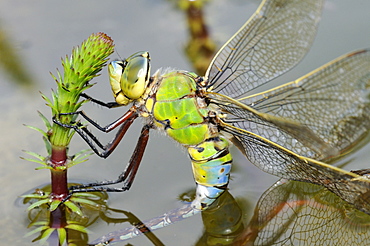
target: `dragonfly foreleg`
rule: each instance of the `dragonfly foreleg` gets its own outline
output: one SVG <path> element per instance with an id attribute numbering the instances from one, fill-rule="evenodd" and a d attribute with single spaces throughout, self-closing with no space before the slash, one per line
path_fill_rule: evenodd
<path id="1" fill-rule="evenodd" d="M 53 118 L 53 122 L 61 126 L 68 128 L 73 128 L 83 139 L 95 153 L 99 156 L 103 158 L 107 158 L 113 151 L 118 145 L 133 122 L 138 116 L 134 111 L 130 110 L 118 119 L 112 123 L 104 127 L 102 127 L 95 122 L 91 119 L 82 111 L 67 113 L 59 114 L 62 115 L 79 114 L 83 117 L 95 127 L 100 130 L 107 133 L 121 125 L 121 126 L 113 140 L 104 146 L 86 127 L 79 122 L 72 124 L 65 124 L 61 122 L 54 117 Z M 98 147 L 102 149 L 104 151 L 99 151 Z"/>
<path id="2" fill-rule="evenodd" d="M 95 99 L 92 97 L 84 93 L 81 93 L 80 96 L 85 98 L 90 101 L 104 107 L 111 108 L 119 107 L 123 105 L 116 103 L 118 102 L 108 102 L 108 103 Z"/>
<path id="3" fill-rule="evenodd" d="M 96 128 L 101 131 L 107 133 L 118 127 L 120 125 L 126 121 L 135 114 L 133 111 L 134 110 L 130 110 L 125 113 L 125 114 L 115 121 L 105 126 L 101 126 L 87 115 L 84 111 L 80 111 L 65 113 L 60 113 L 59 116 L 68 115 L 79 115 L 81 116 L 90 123 Z M 64 127 L 70 128 L 74 128 L 73 125 L 64 124 L 58 121 L 54 120 L 52 120 L 56 123 Z"/>
<path id="4" fill-rule="evenodd" d="M 145 125 L 142 130 L 136 146 L 134 151 L 126 168 L 123 173 L 119 176 L 117 180 L 109 181 L 105 181 L 93 183 L 70 187 L 70 194 L 78 192 L 90 192 L 97 191 L 118 192 L 122 192 L 128 190 L 131 186 L 133 182 L 137 172 L 143 156 L 149 137 L 149 131 L 151 127 L 150 125 Z M 124 182 L 122 188 L 101 187 L 103 186 L 115 184 Z"/>

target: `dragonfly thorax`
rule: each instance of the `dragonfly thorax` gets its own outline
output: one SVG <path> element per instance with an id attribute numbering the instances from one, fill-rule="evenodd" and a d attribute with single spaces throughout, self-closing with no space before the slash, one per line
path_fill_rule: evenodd
<path id="1" fill-rule="evenodd" d="M 149 116 L 155 128 L 163 130 L 172 138 L 176 141 L 185 146 L 189 146 L 198 144 L 211 137 L 219 134 L 210 119 L 211 112 L 206 102 L 206 98 L 202 95 L 200 90 L 197 85 L 197 79 L 200 78 L 196 74 L 184 71 L 167 71 L 161 74 L 157 72 L 152 79 L 148 89 L 149 91 L 140 103 L 144 106 L 142 110 L 146 112 L 142 116 Z"/>
<path id="2" fill-rule="evenodd" d="M 137 52 L 126 59 L 121 61 L 114 61 L 110 63 L 108 67 L 110 82 L 113 94 L 117 103 L 123 105 L 127 105 L 133 101 L 141 97 L 144 93 L 147 87 L 149 81 L 150 73 L 150 57 L 148 52 Z"/>

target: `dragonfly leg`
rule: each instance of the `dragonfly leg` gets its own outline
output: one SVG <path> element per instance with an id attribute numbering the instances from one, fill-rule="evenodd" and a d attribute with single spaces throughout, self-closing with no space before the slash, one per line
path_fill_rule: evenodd
<path id="1" fill-rule="evenodd" d="M 92 192 L 97 191 L 118 192 L 122 192 L 128 190 L 131 186 L 133 182 L 137 172 L 143 156 L 149 137 L 149 131 L 151 127 L 150 125 L 145 125 L 142 129 L 141 133 L 134 151 L 126 168 L 122 174 L 120 174 L 117 180 L 109 181 L 105 181 L 77 186 L 70 187 L 70 194 L 78 192 Z M 124 182 L 122 188 L 101 187 L 103 186 L 120 183 Z"/>
<path id="2" fill-rule="evenodd" d="M 118 145 L 121 140 L 133 122 L 138 116 L 133 110 L 129 110 L 122 116 L 118 119 L 112 123 L 104 127 L 99 125 L 90 118 L 82 111 L 61 114 L 61 115 L 72 114 L 79 114 L 83 117 L 99 130 L 107 133 L 111 131 L 117 127 L 121 125 L 121 126 L 113 140 L 106 145 L 104 145 L 83 125 L 79 122 L 72 124 L 66 124 L 62 123 L 54 117 L 53 122 L 61 126 L 68 128 L 73 128 L 84 140 L 95 153 L 99 156 L 103 158 L 107 158 L 113 151 Z M 98 147 L 104 151 L 99 151 Z"/>
<path id="3" fill-rule="evenodd" d="M 84 93 L 81 93 L 80 96 L 83 97 L 88 100 L 101 106 L 109 108 L 113 108 L 122 106 L 123 105 L 116 103 L 118 102 L 109 102 L 107 103 L 96 99 Z"/>
<path id="4" fill-rule="evenodd" d="M 130 110 L 125 113 L 125 114 L 115 121 L 105 126 L 101 126 L 87 115 L 84 111 L 80 111 L 65 113 L 60 113 L 59 116 L 68 115 L 79 115 L 81 116 L 99 130 L 106 133 L 111 131 L 123 123 L 127 120 L 133 115 L 135 110 Z M 73 124 L 65 124 L 55 119 L 53 119 L 54 122 L 64 127 L 71 128 L 75 128 Z M 83 125 L 80 125 L 80 129 L 81 127 Z"/>

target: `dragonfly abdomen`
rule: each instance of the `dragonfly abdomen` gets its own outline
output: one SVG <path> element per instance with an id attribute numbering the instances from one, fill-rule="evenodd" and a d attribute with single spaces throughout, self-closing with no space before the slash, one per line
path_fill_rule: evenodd
<path id="1" fill-rule="evenodd" d="M 215 138 L 210 138 L 199 144 L 193 147 L 188 147 L 188 152 L 191 159 L 194 178 L 197 184 L 197 196 L 193 203 L 198 209 L 205 209 L 215 201 L 227 187 L 229 179 L 232 163 L 232 157 L 229 151 L 229 144 L 227 140 L 221 137 L 213 137 Z"/>
<path id="2" fill-rule="evenodd" d="M 220 137 L 211 138 L 199 144 L 194 147 L 189 147 L 188 152 L 192 162 L 194 177 L 197 183 L 202 185 L 209 186 L 216 186 L 221 187 L 227 185 L 229 180 L 229 174 L 231 169 L 232 157 L 229 151 L 229 143 L 224 139 Z"/>

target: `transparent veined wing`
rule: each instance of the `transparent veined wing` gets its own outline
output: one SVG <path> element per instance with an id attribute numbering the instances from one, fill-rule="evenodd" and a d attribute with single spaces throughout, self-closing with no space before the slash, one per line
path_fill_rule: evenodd
<path id="1" fill-rule="evenodd" d="M 300 155 L 307 157 L 318 159 L 327 159 L 333 156 L 339 155 L 338 150 L 332 147 L 319 137 L 308 127 L 296 121 L 290 120 L 264 113 L 259 112 L 250 107 L 224 95 L 212 92 L 207 94 L 210 99 L 211 97 L 211 103 L 216 105 L 216 108 L 221 109 L 227 115 L 221 116 L 223 122 L 231 125 L 237 128 L 244 129 L 269 140 Z"/>
<path id="2" fill-rule="evenodd" d="M 302 59 L 309 49 L 315 36 L 318 23 L 320 18 L 323 0 L 264 0 L 255 13 L 241 28 L 220 50 L 216 55 L 206 73 L 205 77 L 208 81 L 207 87 L 218 93 L 226 95 L 233 98 L 238 98 L 249 92 L 256 93 L 252 91 L 265 83 L 282 74 L 293 67 Z"/>
<path id="3" fill-rule="evenodd" d="M 366 176 L 361 176 L 355 173 L 349 172 L 322 162 L 309 158 L 298 155 L 293 152 L 282 147 L 267 139 L 242 129 L 237 128 L 225 123 L 220 123 L 224 131 L 234 136 L 234 140 L 250 161 L 264 171 L 273 175 L 292 180 L 312 183 L 322 185 L 346 201 L 354 205 L 357 209 L 370 214 L 370 179 Z"/>
<path id="4" fill-rule="evenodd" d="M 215 93 L 209 93 L 209 97 L 222 109 L 228 113 L 224 121 L 238 128 L 245 129 L 271 141 L 298 154 L 306 157 L 328 161 L 339 157 L 351 151 L 360 145 L 369 133 L 370 125 L 370 50 L 361 50 L 343 56 L 302 77 L 295 81 L 255 95 L 237 100 Z"/>
<path id="5" fill-rule="evenodd" d="M 259 112 L 270 114 L 286 119 L 294 120 L 308 127 L 319 137 L 327 143 L 341 152 L 347 151 L 359 141 L 363 140 L 369 132 L 370 126 L 370 50 L 362 50 L 344 55 L 302 77 L 297 80 L 258 94 L 239 100 L 241 102 L 252 107 Z M 242 122 L 235 125 L 240 128 L 249 129 L 250 127 L 248 122 Z M 268 135 L 264 134 L 263 127 L 255 132 L 270 139 Z M 284 147 L 291 148 L 281 143 Z"/>

